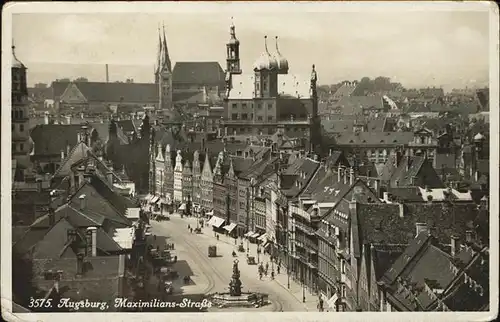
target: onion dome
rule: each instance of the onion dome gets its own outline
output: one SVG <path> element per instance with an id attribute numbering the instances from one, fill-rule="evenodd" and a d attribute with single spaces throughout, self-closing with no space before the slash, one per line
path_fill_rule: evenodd
<path id="1" fill-rule="evenodd" d="M 26 69 L 25 65 L 18 59 L 17 58 L 15 54 L 15 46 L 12 46 L 12 68 Z"/>
<path id="2" fill-rule="evenodd" d="M 267 46 L 267 36 L 265 36 L 265 50 L 257 60 L 254 64 L 254 69 L 255 71 L 262 70 L 277 70 L 278 68 L 278 64 L 276 60 L 269 52 Z"/>
<path id="3" fill-rule="evenodd" d="M 278 46 L 278 38 L 277 36 L 275 37 L 276 41 L 276 56 L 275 56 L 278 66 L 278 73 L 281 74 L 287 74 L 289 68 L 287 59 L 280 53 Z"/>
<path id="4" fill-rule="evenodd" d="M 480 133 L 476 134 L 474 137 L 474 141 L 482 141 L 486 138 Z"/>
<path id="5" fill-rule="evenodd" d="M 230 35 L 231 37 L 228 43 L 229 44 L 239 45 L 239 41 L 236 37 L 235 32 L 235 27 L 233 22 L 231 22 L 230 29 Z"/>

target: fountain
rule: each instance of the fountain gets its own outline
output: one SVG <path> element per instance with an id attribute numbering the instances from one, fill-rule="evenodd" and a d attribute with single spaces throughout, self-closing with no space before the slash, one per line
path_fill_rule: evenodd
<path id="1" fill-rule="evenodd" d="M 266 304 L 268 295 L 266 294 L 254 292 L 242 292 L 242 283 L 240 277 L 240 272 L 238 266 L 239 261 L 236 258 L 233 263 L 233 271 L 231 280 L 229 284 L 229 292 L 217 293 L 206 296 L 211 300 L 211 302 L 220 308 L 235 307 L 254 307 L 258 308 Z"/>

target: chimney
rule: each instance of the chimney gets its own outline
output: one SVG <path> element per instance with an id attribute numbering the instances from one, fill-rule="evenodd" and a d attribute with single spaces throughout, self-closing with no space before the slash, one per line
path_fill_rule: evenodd
<path id="1" fill-rule="evenodd" d="M 106 79 L 106 83 L 109 83 L 109 69 L 108 64 L 105 65 Z"/>
<path id="2" fill-rule="evenodd" d="M 349 169 L 345 168 L 343 175 L 344 182 L 342 183 L 347 184 L 348 170 Z"/>
<path id="3" fill-rule="evenodd" d="M 113 185 L 113 171 L 108 171 L 106 175 L 107 177 L 107 181 L 108 179 L 109 184 Z"/>
<path id="4" fill-rule="evenodd" d="M 428 231 L 428 228 L 426 223 L 416 223 L 416 238 L 420 233 Z"/>
<path id="5" fill-rule="evenodd" d="M 405 212 L 405 207 L 403 203 L 399 203 L 401 204 L 398 204 L 399 208 L 399 214 L 401 218 L 404 218 Z"/>
<path id="6" fill-rule="evenodd" d="M 85 210 L 87 205 L 85 204 L 87 203 L 86 196 L 87 195 L 83 194 L 79 196 L 80 208 L 80 210 Z"/>
<path id="7" fill-rule="evenodd" d="M 339 182 L 341 182 L 342 172 L 342 168 L 340 164 L 339 163 L 337 177 L 337 182 L 341 183 Z"/>
<path id="8" fill-rule="evenodd" d="M 459 246 L 459 237 L 455 235 L 452 235 L 451 238 L 451 256 L 455 256 Z"/>
<path id="9" fill-rule="evenodd" d="M 95 227 L 88 227 L 86 232 L 87 246 L 87 256 L 97 257 L 97 249 L 96 245 L 97 241 L 96 238 L 97 228 Z"/>
<path id="10" fill-rule="evenodd" d="M 49 221 L 49 226 L 52 227 L 55 223 L 55 213 L 53 208 L 51 207 L 49 207 L 49 215 L 48 213 Z"/>
<path id="11" fill-rule="evenodd" d="M 84 271 L 84 254 L 80 253 L 78 253 L 77 256 L 77 265 L 76 274 L 80 276 L 83 275 Z"/>
<path id="12" fill-rule="evenodd" d="M 351 166 L 349 174 L 350 182 L 349 182 L 351 186 L 353 185 L 354 181 L 354 171 L 352 167 Z"/>
<path id="13" fill-rule="evenodd" d="M 466 242 L 468 243 L 472 243 L 473 241 L 473 231 L 471 230 L 467 230 L 465 234 L 466 234 Z"/>
<path id="14" fill-rule="evenodd" d="M 45 112 L 44 115 L 44 124 L 46 124 L 46 125 L 50 123 L 50 117 L 49 112 Z"/>
<path id="15" fill-rule="evenodd" d="M 379 183 L 377 179 L 375 179 L 374 182 L 374 189 L 377 196 L 378 198 L 379 196 Z"/>
<path id="16" fill-rule="evenodd" d="M 383 200 L 387 202 L 389 201 L 389 192 L 383 192 Z"/>
<path id="17" fill-rule="evenodd" d="M 60 152 L 61 158 L 61 162 L 63 162 L 65 158 L 65 154 L 64 150 L 61 150 Z"/>
<path id="18" fill-rule="evenodd" d="M 42 180 L 41 178 L 37 178 L 36 181 L 37 188 L 37 192 L 40 193 L 42 192 Z"/>
<path id="19" fill-rule="evenodd" d="M 67 144 L 66 149 L 66 156 L 70 154 L 71 150 L 71 148 L 69 144 Z"/>

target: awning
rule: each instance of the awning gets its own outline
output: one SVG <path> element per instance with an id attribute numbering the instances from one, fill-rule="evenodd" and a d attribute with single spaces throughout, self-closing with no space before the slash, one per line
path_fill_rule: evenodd
<path id="1" fill-rule="evenodd" d="M 267 239 L 262 246 L 263 249 L 266 249 L 267 247 L 271 245 L 271 244 Z"/>
<path id="2" fill-rule="evenodd" d="M 249 237 L 251 238 L 256 238 L 260 236 L 260 233 L 252 233 L 254 234 Z"/>
<path id="3" fill-rule="evenodd" d="M 204 215 L 209 216 L 213 216 L 214 212 L 213 210 L 212 210 L 208 212 Z"/>
<path id="4" fill-rule="evenodd" d="M 221 218 L 216 216 L 212 216 L 212 217 L 207 224 L 213 226 L 217 228 L 220 228 L 224 222 L 225 220 Z"/>
<path id="5" fill-rule="evenodd" d="M 182 211 L 185 210 L 186 210 L 186 204 L 185 203 L 181 204 L 181 206 L 177 209 Z"/>
<path id="6" fill-rule="evenodd" d="M 160 198 L 159 202 L 162 204 L 167 204 L 167 200 L 164 198 Z"/>
<path id="7" fill-rule="evenodd" d="M 335 294 L 327 301 L 327 305 L 332 309 L 335 309 L 337 298 L 338 300 L 338 296 L 337 293 L 333 293 Z"/>
<path id="8" fill-rule="evenodd" d="M 151 194 L 147 194 L 143 199 L 148 202 L 149 202 L 152 196 Z"/>
<path id="9" fill-rule="evenodd" d="M 268 238 L 267 234 L 265 233 L 259 237 L 258 240 L 262 241 L 266 241 Z"/>
<path id="10" fill-rule="evenodd" d="M 244 237 L 249 237 L 253 235 L 255 233 L 252 231 L 250 231 L 246 233 L 245 232 Z"/>
<path id="11" fill-rule="evenodd" d="M 223 228 L 225 229 L 225 230 L 230 233 L 231 232 L 235 229 L 237 225 L 233 223 L 231 223 Z"/>
<path id="12" fill-rule="evenodd" d="M 150 203 L 154 204 L 155 203 L 159 200 L 159 197 L 158 196 L 154 196 L 150 199 Z"/>

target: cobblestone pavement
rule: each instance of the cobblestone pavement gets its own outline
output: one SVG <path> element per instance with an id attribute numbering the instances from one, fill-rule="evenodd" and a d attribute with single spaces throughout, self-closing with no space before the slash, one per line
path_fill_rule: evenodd
<path id="1" fill-rule="evenodd" d="M 169 221 L 159 222 L 151 221 L 153 235 L 169 236 L 169 242 L 174 242 L 179 262 L 185 259 L 193 273 L 192 279 L 196 285 L 182 287 L 182 294 L 199 293 L 228 292 L 232 272 L 233 260 L 232 251 L 237 249 L 233 239 L 220 235 L 220 241 L 216 239 L 211 228 L 204 227 L 202 234 L 190 233 L 187 228 L 188 224 L 192 227 L 196 226 L 196 218 L 182 218 L 174 213 Z M 259 280 L 257 265 L 247 265 L 246 260 L 246 253 L 237 253 L 243 287 L 243 291 L 255 291 L 267 293 L 273 305 L 267 308 L 276 311 L 317 311 L 317 296 L 313 295 L 306 291 L 306 303 L 302 302 L 302 287 L 293 281 L 290 281 L 290 289 L 287 288 L 287 281 L 286 270 L 282 270 L 273 281 L 269 276 Z M 218 257 L 208 258 L 208 245 L 216 245 Z M 256 245 L 250 244 L 250 256 L 256 256 Z M 270 267 L 269 255 L 260 255 L 261 259 L 264 263 L 269 262 Z"/>

